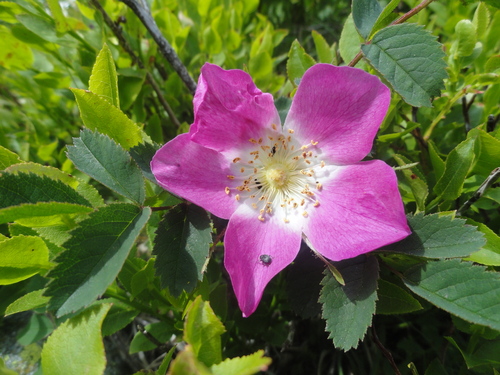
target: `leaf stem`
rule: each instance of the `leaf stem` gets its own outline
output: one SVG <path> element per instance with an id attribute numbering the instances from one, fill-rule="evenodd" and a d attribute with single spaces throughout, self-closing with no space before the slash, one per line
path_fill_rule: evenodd
<path id="1" fill-rule="evenodd" d="M 102 15 L 105 22 L 117 38 L 121 47 L 127 52 L 137 66 L 141 69 L 146 69 L 141 59 L 136 54 L 128 42 L 123 35 L 121 26 L 118 24 L 113 22 L 109 16 L 101 5 L 98 0 L 90 0 L 90 2 Z M 175 114 L 166 100 L 159 86 L 151 73 L 146 70 L 146 80 L 152 87 L 156 94 L 160 103 L 177 129 L 181 125 Z"/>
<path id="2" fill-rule="evenodd" d="M 465 94 L 466 90 L 467 89 L 462 89 L 451 99 L 450 99 L 438 115 L 433 121 L 429 127 L 426 131 L 423 137 L 424 141 L 428 141 L 431 136 L 434 129 L 437 125 L 442 119 L 452 106 L 461 96 Z"/>
<path id="3" fill-rule="evenodd" d="M 193 96 L 196 90 L 196 84 L 195 82 L 178 56 L 173 48 L 161 32 L 144 2 L 140 0 L 120 0 L 125 4 L 134 12 L 149 32 L 158 46 L 160 51 L 167 61 L 171 64 L 172 68 L 176 71 Z"/>
<path id="4" fill-rule="evenodd" d="M 404 22 L 410 18 L 418 13 L 431 3 L 431 2 L 435 0 L 424 0 L 418 5 L 394 21 L 388 26 L 390 26 L 403 23 Z M 363 56 L 363 54 L 361 50 L 358 53 L 348 65 L 348 66 L 353 67 L 360 61 Z M 369 44 L 372 42 L 368 41 L 364 44 Z"/>
<path id="5" fill-rule="evenodd" d="M 373 324 L 371 328 L 373 340 L 377 346 L 378 346 L 382 353 L 388 360 L 396 375 L 401 375 L 401 373 L 398 368 L 393 358 L 392 354 L 389 350 L 385 348 L 381 341 L 379 339 L 376 332 L 374 325 Z"/>

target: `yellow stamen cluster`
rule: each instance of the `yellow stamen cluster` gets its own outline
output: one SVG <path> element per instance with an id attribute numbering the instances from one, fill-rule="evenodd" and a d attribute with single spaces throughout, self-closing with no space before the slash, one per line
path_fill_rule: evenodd
<path id="1" fill-rule="evenodd" d="M 249 143 L 256 145 L 232 160 L 235 173 L 227 176 L 228 180 L 236 180 L 238 185 L 224 188 L 227 195 L 235 191 L 235 199 L 242 203 L 247 200 L 250 206 L 258 212 L 257 216 L 258 220 L 263 221 L 276 210 L 284 210 L 283 221 L 289 224 L 291 216 L 297 213 L 307 218 L 310 214 L 305 210 L 310 203 L 314 207 L 318 207 L 320 203 L 316 196 L 316 191 L 322 191 L 322 185 L 318 180 L 318 171 L 325 167 L 325 162 L 319 159 L 318 141 L 311 140 L 308 144 L 299 144 L 293 136 L 294 130 L 288 128 L 286 135 L 279 133 L 277 125 L 273 124 L 272 129 L 267 138 L 249 139 Z"/>

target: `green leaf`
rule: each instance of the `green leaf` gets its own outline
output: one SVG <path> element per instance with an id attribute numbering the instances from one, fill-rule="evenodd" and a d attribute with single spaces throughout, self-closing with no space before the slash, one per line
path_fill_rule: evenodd
<path id="1" fill-rule="evenodd" d="M 361 48 L 365 56 L 370 63 L 390 84 L 397 93 L 409 104 L 413 106 L 431 106 L 431 97 L 440 95 L 440 90 L 444 88 L 443 79 L 447 77 L 446 64 L 443 59 L 445 55 L 435 37 L 422 27 L 415 24 L 398 24 L 381 29 L 372 39 L 371 44 L 365 44 Z"/>
<path id="2" fill-rule="evenodd" d="M 40 272 L 48 270 L 51 265 L 49 261 L 49 251 L 44 241 L 40 237 L 22 236 L 16 236 L 0 242 L 0 285 L 6 285 L 15 283 L 26 279 Z"/>
<path id="3" fill-rule="evenodd" d="M 113 334 L 124 328 L 133 321 L 140 312 L 137 310 L 124 309 L 123 307 L 113 304 L 103 323 L 102 328 L 102 332 L 103 336 L 108 336 Z"/>
<path id="4" fill-rule="evenodd" d="M 25 162 L 27 163 L 16 164 L 7 168 L 6 172 L 14 174 L 21 173 L 32 173 L 41 176 L 45 176 L 54 180 L 58 180 L 69 186 L 86 199 L 94 206 L 101 206 L 105 204 L 97 189 L 89 184 L 82 181 L 69 174 L 65 173 L 58 169 L 53 167 L 30 162 Z"/>
<path id="5" fill-rule="evenodd" d="M 429 156 L 431 163 L 435 173 L 436 179 L 437 181 L 441 178 L 444 173 L 445 167 L 445 163 L 441 158 L 437 149 L 437 148 L 432 140 L 429 140 L 428 144 Z"/>
<path id="6" fill-rule="evenodd" d="M 456 55 L 460 57 L 470 56 L 472 53 L 476 44 L 476 28 L 470 20 L 460 20 L 455 27 L 455 33 L 457 46 Z"/>
<path id="7" fill-rule="evenodd" d="M 196 358 L 207 366 L 211 366 L 220 363 L 222 359 L 221 348 L 221 336 L 226 330 L 211 308 L 208 302 L 204 302 L 199 295 L 191 305 L 187 313 L 187 317 L 185 321 L 184 330 L 184 338 L 186 342 L 192 346 Z"/>
<path id="8" fill-rule="evenodd" d="M 68 152 L 68 158 L 74 163 L 77 168 L 116 192 L 139 204 L 143 203 L 145 196 L 144 179 L 140 170 L 127 152 L 107 136 L 85 129 L 80 132 L 80 138 L 73 138 L 74 146 L 67 146 Z"/>
<path id="9" fill-rule="evenodd" d="M 466 220 L 457 218 L 454 219 L 450 216 L 440 216 L 437 214 L 426 215 L 418 214 L 414 216 L 408 216 L 409 224 L 412 230 L 412 234 L 401 241 L 387 246 L 381 249 L 381 251 L 397 252 L 406 254 L 416 256 L 434 259 L 442 258 L 465 257 L 478 250 L 484 245 L 485 241 L 482 234 L 474 226 L 466 225 Z"/>
<path id="10" fill-rule="evenodd" d="M 211 233 L 210 221 L 205 211 L 201 208 L 192 204 L 188 205 L 180 204 L 169 211 L 160 222 L 156 234 L 153 254 L 157 256 L 155 266 L 157 275 L 161 278 L 162 288 L 167 287 L 172 295 L 178 297 L 184 290 L 188 292 L 192 291 L 196 285 L 197 281 L 202 279 L 202 273 L 209 254 L 209 245 L 212 240 Z"/>
<path id="11" fill-rule="evenodd" d="M 424 176 L 416 166 L 412 168 L 406 168 L 401 170 L 413 194 L 417 206 L 417 210 L 423 212 L 425 211 L 425 203 L 429 192 L 427 184 Z M 411 163 L 408 159 L 401 155 L 395 154 L 393 157 L 397 162 L 399 166 L 403 166 Z"/>
<path id="12" fill-rule="evenodd" d="M 478 229 L 482 234 L 483 232 L 486 242 L 479 251 L 473 253 L 468 257 L 464 260 L 472 261 L 481 264 L 491 266 L 500 266 L 500 237 L 486 225 L 482 223 L 475 222 L 471 219 L 467 219 L 467 223 L 477 226 Z"/>
<path id="13" fill-rule="evenodd" d="M 500 166 L 500 140 L 494 137 L 485 131 L 478 128 L 473 128 L 468 134 L 469 139 L 474 138 L 479 144 L 479 152 L 475 156 L 475 160 L 471 172 L 484 176 L 488 176 L 496 167 Z"/>
<path id="14" fill-rule="evenodd" d="M 314 60 L 311 56 L 306 53 L 304 49 L 297 40 L 294 40 L 291 46 L 288 54 L 287 69 L 287 74 L 290 81 L 296 86 L 306 71 L 315 64 Z"/>
<path id="15" fill-rule="evenodd" d="M 440 200 L 453 200 L 459 197 L 461 194 L 464 182 L 473 164 L 475 144 L 476 137 L 469 138 L 458 145 L 448 156 L 445 165 L 445 169 L 443 174 L 434 187 L 434 191 Z"/>
<path id="16" fill-rule="evenodd" d="M 325 277 L 321 283 L 323 286 L 319 300 L 322 305 L 322 315 L 326 322 L 326 330 L 330 333 L 329 338 L 333 339 L 334 345 L 339 349 L 346 351 L 356 347 L 365 334 L 372 321 L 372 317 L 375 312 L 377 295 L 378 262 L 374 256 L 361 255 L 355 258 L 334 263 L 336 267 L 344 277 L 346 283 L 343 287 L 334 279 L 330 272 L 325 271 Z"/>
<path id="17" fill-rule="evenodd" d="M 160 146 L 156 144 L 146 143 L 142 143 L 134 147 L 129 150 L 129 153 L 142 171 L 143 175 L 151 181 L 156 183 L 156 179 L 151 170 L 150 164 L 153 157 Z"/>
<path id="18" fill-rule="evenodd" d="M 44 202 L 50 202 L 71 203 L 91 207 L 90 201 L 88 201 L 69 186 L 60 181 L 54 180 L 45 176 L 39 176 L 32 173 L 20 173 L 14 174 L 8 173 L 4 173 L 0 175 L 0 208 L 4 208 L 17 205 Z"/>
<path id="19" fill-rule="evenodd" d="M 55 22 L 55 26 L 58 33 L 64 33 L 70 30 L 70 25 L 67 23 L 66 18 L 64 15 L 61 7 L 58 0 L 47 0 L 47 5 L 48 5 L 51 12 L 53 18 Z"/>
<path id="20" fill-rule="evenodd" d="M 478 343 L 475 343 L 474 347 L 469 346 L 466 351 L 460 347 L 452 337 L 445 337 L 453 346 L 459 350 L 463 357 L 467 365 L 467 368 L 470 369 L 481 366 L 490 365 L 500 365 L 500 361 L 498 355 L 500 351 L 500 340 L 482 340 Z"/>
<path id="21" fill-rule="evenodd" d="M 193 348 L 188 344 L 183 351 L 178 354 L 172 363 L 168 373 L 168 375 L 214 375 L 202 362 L 198 360 L 193 352 Z"/>
<path id="22" fill-rule="evenodd" d="M 27 324 L 23 328 L 17 335 L 17 340 L 22 346 L 27 346 L 41 340 L 45 337 L 49 335 L 55 328 L 55 323 L 47 315 L 34 313 L 29 319 Z"/>
<path id="23" fill-rule="evenodd" d="M 212 366 L 210 369 L 214 375 L 250 375 L 259 373 L 261 371 L 267 371 L 268 366 L 271 364 L 271 358 L 267 357 L 264 357 L 264 350 L 260 350 L 250 355 L 228 359 L 227 359 L 220 363 Z"/>
<path id="24" fill-rule="evenodd" d="M 76 89 L 71 89 L 76 99 L 82 120 L 86 127 L 92 130 L 96 130 L 109 136 L 127 150 L 142 142 L 141 128 L 131 120 L 119 109 L 109 102 L 98 95 L 86 90 Z"/>
<path id="25" fill-rule="evenodd" d="M 22 161 L 17 154 L 7 149 L 0 145 L 0 171 L 14 164 L 21 163 Z"/>
<path id="26" fill-rule="evenodd" d="M 173 321 L 163 321 L 161 322 L 153 323 L 146 326 L 144 328 L 148 334 L 154 337 L 158 342 L 165 343 L 171 338 L 173 334 L 177 333 L 177 330 L 175 329 Z M 129 353 L 132 354 L 142 351 L 147 351 L 155 349 L 158 345 L 152 341 L 140 331 L 133 338 L 129 348 Z"/>
<path id="27" fill-rule="evenodd" d="M 89 80 L 89 89 L 91 92 L 100 96 L 107 100 L 116 107 L 120 109 L 117 74 L 114 61 L 109 48 L 106 43 L 104 44 L 96 59 L 96 61 L 92 69 L 92 73 Z"/>
<path id="28" fill-rule="evenodd" d="M 1 66 L 9 70 L 24 70 L 31 67 L 34 59 L 33 54 L 29 46 L 21 42 L 11 34 L 10 30 L 6 26 L 0 25 L 0 39 L 2 42 L 2 48 L 0 48 L 0 66 Z"/>
<path id="29" fill-rule="evenodd" d="M 378 282 L 378 300 L 376 306 L 376 314 L 402 314 L 417 311 L 422 309 L 422 307 L 418 300 L 413 297 L 403 289 L 396 285 L 387 281 L 380 279 Z"/>
<path id="30" fill-rule="evenodd" d="M 41 307 L 46 306 L 50 299 L 49 297 L 42 296 L 46 289 L 41 289 L 28 293 L 15 301 L 8 306 L 5 312 L 5 316 L 11 315 L 16 313 L 30 310 L 34 310 Z"/>
<path id="31" fill-rule="evenodd" d="M 370 39 L 377 31 L 386 26 L 389 22 L 393 20 L 394 16 L 394 15 L 393 11 L 396 9 L 400 2 L 400 0 L 391 0 L 381 12 L 372 28 L 369 38 Z"/>
<path id="32" fill-rule="evenodd" d="M 89 219 L 81 222 L 79 227 L 70 232 L 72 236 L 63 246 L 68 249 L 56 258 L 57 265 L 47 276 L 53 279 L 49 284 L 45 295 L 52 296 L 48 309 L 57 309 L 57 316 L 61 316 L 77 310 L 88 305 L 104 292 L 117 276 L 135 241 L 148 220 L 151 212 L 149 208 L 141 208 L 128 204 L 112 204 L 104 207 L 89 215 Z"/>
<path id="33" fill-rule="evenodd" d="M 377 0 L 352 0 L 352 10 L 353 20 L 358 31 L 363 38 L 367 39 L 374 25 L 382 11 L 382 8 Z"/>
<path id="34" fill-rule="evenodd" d="M 316 52 L 320 63 L 326 63 L 331 64 L 334 60 L 334 53 L 331 49 L 327 42 L 322 35 L 315 30 L 311 32 L 315 46 Z"/>
<path id="35" fill-rule="evenodd" d="M 162 362 L 155 374 L 156 375 L 166 375 L 168 369 L 172 360 L 173 355 L 176 350 L 177 350 L 176 346 L 173 346 L 166 354 L 162 361 Z"/>
<path id="36" fill-rule="evenodd" d="M 101 325 L 111 305 L 109 304 L 99 304 L 84 311 L 75 317 L 69 319 L 60 325 L 47 340 L 43 346 L 41 363 L 44 374 L 58 375 L 79 374 L 103 374 L 106 366 L 106 358 L 101 333 Z"/>
<path id="37" fill-rule="evenodd" d="M 416 294 L 442 309 L 467 321 L 500 330 L 500 274 L 496 272 L 488 272 L 485 267 L 476 266 L 469 262 L 463 262 L 458 259 L 433 261 L 415 267 L 407 271 L 403 280 L 408 288 Z"/>
<path id="38" fill-rule="evenodd" d="M 489 20 L 490 22 L 490 14 L 487 7 L 484 2 L 479 2 L 479 3 L 474 13 L 473 21 L 472 21 L 474 26 L 476 30 L 477 38 L 481 38 L 488 28 Z"/>
<path id="39" fill-rule="evenodd" d="M 90 207 L 71 203 L 51 202 L 39 202 L 41 203 L 29 204 L 22 204 L 1 209 L 0 210 L 0 223 L 6 223 L 23 220 L 23 224 L 28 223 L 25 221 L 30 219 L 30 226 L 35 227 L 53 225 L 61 223 L 63 219 L 59 215 L 63 216 L 70 214 L 88 213 L 94 210 Z"/>
<path id="40" fill-rule="evenodd" d="M 361 42 L 360 37 L 356 29 L 353 18 L 351 13 L 347 18 L 344 24 L 339 41 L 339 51 L 340 55 L 345 63 L 348 64 L 357 54 L 360 50 Z"/>

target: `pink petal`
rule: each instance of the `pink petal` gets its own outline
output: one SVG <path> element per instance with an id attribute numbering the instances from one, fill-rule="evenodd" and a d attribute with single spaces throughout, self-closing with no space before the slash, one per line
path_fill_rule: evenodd
<path id="1" fill-rule="evenodd" d="M 165 189 L 202 207 L 215 215 L 228 220 L 238 206 L 234 198 L 224 192 L 228 182 L 227 175 L 232 174 L 229 170 L 229 163 L 221 153 L 205 148 L 190 140 L 190 135 L 186 133 L 178 136 L 163 146 L 155 155 L 151 163 L 151 169 L 159 184 Z"/>
<path id="2" fill-rule="evenodd" d="M 300 248 L 301 240 L 301 232 L 297 227 L 285 224 L 279 216 L 275 215 L 263 222 L 257 220 L 258 212 L 243 204 L 230 219 L 225 236 L 225 266 L 230 276 L 235 293 L 243 316 L 247 317 L 253 313 L 259 304 L 265 287 L 272 278 L 294 260 Z M 272 260 L 270 264 L 266 264 L 260 260 L 260 255 L 269 255 Z"/>
<path id="3" fill-rule="evenodd" d="M 285 128 L 293 129 L 299 138 L 306 142 L 313 140 L 319 142 L 318 146 L 329 156 L 329 160 L 335 164 L 342 165 L 352 164 L 361 160 L 370 152 L 373 140 L 384 118 L 390 103 L 391 94 L 389 89 L 378 78 L 359 69 L 347 67 L 338 67 L 326 64 L 317 64 L 310 68 L 304 75 L 300 83 L 285 123 Z"/>
<path id="4" fill-rule="evenodd" d="M 257 88 L 248 74 L 241 70 L 224 70 L 215 65 L 205 64 L 202 68 L 197 91 L 194 98 L 195 120 L 190 130 L 192 140 L 204 146 L 223 153 L 230 153 L 234 149 L 239 149 L 252 138 L 257 139 L 263 135 L 263 130 L 274 124 L 280 124 L 279 116 L 274 104 L 272 95 L 263 93 Z"/>
<path id="5" fill-rule="evenodd" d="M 403 204 L 398 189 L 396 176 L 391 167 L 379 160 L 373 160 L 339 168 L 330 181 L 324 183 L 321 192 L 317 194 L 320 205 L 305 226 L 304 232 L 314 249 L 331 260 L 337 261 L 353 257 L 376 249 L 382 246 L 401 240 L 411 233 L 406 220 Z"/>

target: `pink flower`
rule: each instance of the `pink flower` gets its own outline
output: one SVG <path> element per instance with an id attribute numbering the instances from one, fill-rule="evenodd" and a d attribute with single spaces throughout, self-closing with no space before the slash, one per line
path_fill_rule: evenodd
<path id="1" fill-rule="evenodd" d="M 356 68 L 318 64 L 309 69 L 302 78 L 284 125 L 280 125 L 280 119 L 271 95 L 257 89 L 249 75 L 241 70 L 224 70 L 215 65 L 205 64 L 202 68 L 194 103 L 195 120 L 188 133 L 179 135 L 160 149 L 152 160 L 152 171 L 162 187 L 229 221 L 225 236 L 225 264 L 243 315 L 248 316 L 254 312 L 269 281 L 295 259 L 303 238 L 318 252 L 330 260 L 337 261 L 354 257 L 402 239 L 410 234 L 397 184 L 396 174 L 391 167 L 379 160 L 360 161 L 370 152 L 373 140 L 389 106 L 391 91 L 376 77 Z"/>

